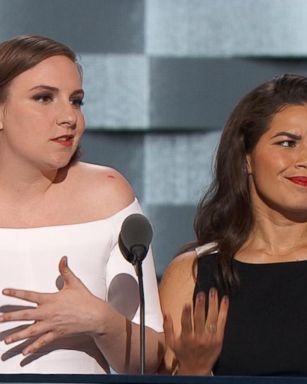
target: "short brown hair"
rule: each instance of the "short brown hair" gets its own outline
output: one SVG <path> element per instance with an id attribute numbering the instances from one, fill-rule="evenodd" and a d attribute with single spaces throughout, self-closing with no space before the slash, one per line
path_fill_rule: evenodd
<path id="1" fill-rule="evenodd" d="M 77 64 L 81 74 L 81 69 L 77 62 L 75 53 L 67 46 L 48 37 L 33 35 L 21 35 L 0 43 L 0 103 L 6 100 L 8 86 L 11 81 L 17 76 L 36 65 L 47 58 L 58 55 L 66 56 Z"/>
<path id="2" fill-rule="evenodd" d="M 6 101 L 9 85 L 14 78 L 38 64 L 42 61 L 50 57 L 59 55 L 61 56 L 65 56 L 75 63 L 81 75 L 82 75 L 82 70 L 77 61 L 76 54 L 67 46 L 48 37 L 35 35 L 21 35 L 0 43 L 0 104 Z M 71 159 L 70 164 L 74 163 L 81 156 L 80 151 L 80 147 L 78 147 Z"/>

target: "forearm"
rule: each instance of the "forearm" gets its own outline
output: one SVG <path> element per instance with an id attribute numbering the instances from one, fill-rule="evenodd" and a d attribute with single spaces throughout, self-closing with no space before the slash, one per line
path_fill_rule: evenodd
<path id="1" fill-rule="evenodd" d="M 97 334 L 94 337 L 96 344 L 112 368 L 119 373 L 140 373 L 140 326 L 131 322 L 116 311 L 112 309 L 109 319 L 105 323 L 103 327 L 103 333 Z M 164 337 L 162 333 L 159 333 L 148 327 L 145 328 L 145 368 L 147 373 L 154 372 L 157 370 L 163 355 L 164 347 Z"/>

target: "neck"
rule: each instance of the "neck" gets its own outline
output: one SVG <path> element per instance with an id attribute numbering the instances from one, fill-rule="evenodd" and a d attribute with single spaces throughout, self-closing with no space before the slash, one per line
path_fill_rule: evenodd
<path id="1" fill-rule="evenodd" d="M 238 254 L 238 259 L 253 262 L 267 262 L 288 261 L 306 259 L 307 241 L 307 220 L 303 219 L 301 214 L 299 219 L 294 219 L 284 215 L 280 212 L 256 206 L 254 210 L 255 222 L 252 230 L 246 242 Z"/>
<path id="2" fill-rule="evenodd" d="M 26 200 L 32 197 L 43 195 L 49 190 L 50 186 L 54 184 L 57 180 L 59 171 L 55 169 L 53 170 L 42 170 L 32 165 L 25 162 L 12 159 L 3 161 L 0 154 L 0 177 L 1 193 L 8 193 L 12 199 L 18 198 L 18 201 Z"/>

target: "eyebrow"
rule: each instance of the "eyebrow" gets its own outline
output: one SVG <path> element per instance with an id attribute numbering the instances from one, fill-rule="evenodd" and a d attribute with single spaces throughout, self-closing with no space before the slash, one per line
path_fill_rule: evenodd
<path id="1" fill-rule="evenodd" d="M 300 140 L 302 137 L 301 135 L 297 135 L 286 131 L 283 131 L 279 132 L 273 136 L 272 135 L 271 139 L 281 136 L 286 136 L 292 139 L 296 140 Z"/>
<path id="2" fill-rule="evenodd" d="M 46 85 L 38 85 L 30 89 L 30 91 L 37 90 L 48 90 L 54 92 L 58 92 L 59 90 L 58 88 Z M 81 94 L 84 96 L 84 90 L 82 89 L 78 89 L 74 91 L 73 90 L 72 95 Z"/>

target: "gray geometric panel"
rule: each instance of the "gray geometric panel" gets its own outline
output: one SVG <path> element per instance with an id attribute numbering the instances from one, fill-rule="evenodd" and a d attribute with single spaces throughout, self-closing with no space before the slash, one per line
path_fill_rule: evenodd
<path id="1" fill-rule="evenodd" d="M 0 40 L 5 40 L 19 34 L 35 34 L 46 35 L 61 41 L 69 45 L 78 52 L 141 53 L 144 48 L 144 0 L 131 0 L 127 1 L 117 0 L 53 0 L 49 1 L 37 0 L 0 0 Z"/>
<path id="2" fill-rule="evenodd" d="M 179 251 L 185 243 L 192 241 L 196 238 L 193 229 L 193 221 L 196 210 L 195 206 L 191 205 L 174 206 L 168 205 L 149 205 L 143 204 L 144 210 L 153 227 L 153 241 L 152 243 L 157 275 L 160 279 L 165 268 Z"/>
<path id="3" fill-rule="evenodd" d="M 211 174 L 214 153 L 220 136 L 220 131 L 202 133 L 162 134 L 149 134 L 145 136 L 144 149 L 145 154 L 144 163 L 144 202 L 148 204 L 188 205 L 192 205 L 197 203 L 211 180 L 212 172 Z"/>
<path id="4" fill-rule="evenodd" d="M 146 57 L 142 55 L 107 55 L 83 54 L 79 60 L 83 68 L 85 96 L 85 103 L 84 110 L 87 121 L 87 127 L 92 128 L 112 128 L 116 129 L 127 128 L 143 128 L 148 126 L 149 113 L 148 110 L 148 96 L 149 92 L 148 79 L 148 62 Z"/>
<path id="5" fill-rule="evenodd" d="M 182 128 L 186 129 L 199 128 L 219 129 L 223 127 L 230 112 L 242 96 L 257 85 L 275 76 L 286 72 L 297 73 L 307 76 L 307 60 L 291 60 L 227 59 L 151 58 L 150 67 L 150 82 L 151 86 L 150 99 L 150 128 Z"/>
<path id="6" fill-rule="evenodd" d="M 143 135 L 137 134 L 122 133 L 118 132 L 116 134 L 112 133 L 92 131 L 86 130 L 83 136 L 81 144 L 82 160 L 91 163 L 109 166 L 116 169 L 123 174 L 132 186 L 139 200 L 142 201 L 143 197 L 143 186 L 144 182 L 143 165 L 144 152 L 143 145 Z"/>
<path id="7" fill-rule="evenodd" d="M 163 56 L 200 56 L 210 57 L 257 56 L 307 56 L 307 0 L 146 0 L 146 16 L 145 49 L 148 54 Z"/>

